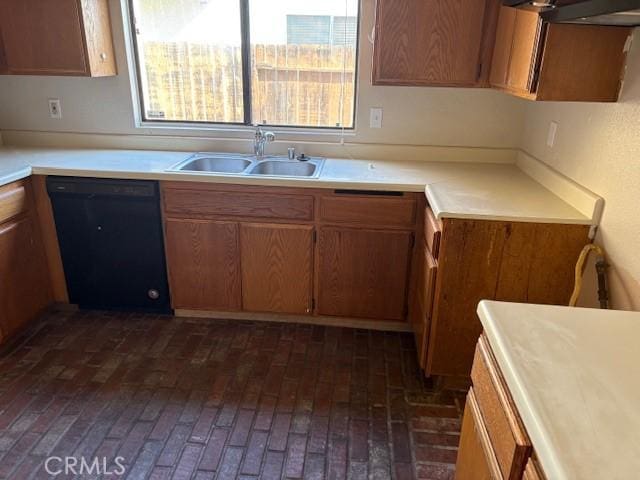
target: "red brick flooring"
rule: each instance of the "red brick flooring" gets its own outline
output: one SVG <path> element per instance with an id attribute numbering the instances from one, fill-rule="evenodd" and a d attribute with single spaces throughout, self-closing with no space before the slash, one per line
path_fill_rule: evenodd
<path id="1" fill-rule="evenodd" d="M 459 411 L 451 397 L 430 391 L 418 371 L 411 335 L 303 325 L 179 319 L 146 315 L 131 315 L 94 312 L 55 312 L 42 317 L 21 337 L 0 351 L 0 478 L 47 478 L 43 460 L 49 457 L 106 458 L 108 471 L 117 471 L 116 457 L 122 457 L 127 473 L 103 478 L 204 479 L 298 478 L 451 479 L 460 426 Z M 97 470 L 79 478 L 95 478 Z M 58 459 L 49 466 L 58 471 Z"/>

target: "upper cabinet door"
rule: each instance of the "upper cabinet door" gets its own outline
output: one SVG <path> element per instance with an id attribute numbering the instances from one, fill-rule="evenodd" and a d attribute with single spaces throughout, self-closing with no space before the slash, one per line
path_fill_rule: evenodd
<path id="1" fill-rule="evenodd" d="M 485 84 L 488 74 L 495 32 L 499 0 L 377 0 L 372 82 L 376 85 L 391 85 L 480 86 Z"/>
<path id="2" fill-rule="evenodd" d="M 116 71 L 111 35 L 108 5 L 106 0 L 0 0 L 0 47 L 4 47 L 0 58 L 0 72 L 12 74 L 47 75 L 96 76 L 115 75 Z M 2 69 L 2 56 L 6 65 Z"/>

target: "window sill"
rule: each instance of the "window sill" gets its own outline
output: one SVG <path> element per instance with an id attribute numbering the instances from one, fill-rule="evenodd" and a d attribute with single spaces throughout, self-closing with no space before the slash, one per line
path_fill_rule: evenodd
<path id="1" fill-rule="evenodd" d="M 192 136 L 211 135 L 224 138 L 237 139 L 252 139 L 257 127 L 247 125 L 197 124 L 178 122 L 168 122 L 138 121 L 135 128 L 149 135 L 165 135 L 169 136 L 178 135 Z M 272 131 L 276 136 L 278 140 L 297 140 L 329 142 L 356 136 L 356 129 L 324 128 L 304 128 L 273 126 L 260 126 L 265 130 Z"/>

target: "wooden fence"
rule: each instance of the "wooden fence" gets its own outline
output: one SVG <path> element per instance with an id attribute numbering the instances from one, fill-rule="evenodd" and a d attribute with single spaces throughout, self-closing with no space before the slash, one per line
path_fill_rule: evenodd
<path id="1" fill-rule="evenodd" d="M 355 48 L 350 46 L 310 45 L 253 45 L 252 50 L 252 118 L 257 122 L 275 125 L 325 126 L 351 126 L 353 115 Z M 148 117 L 180 121 L 227 122 L 243 122 L 243 100 L 241 55 L 239 47 L 180 42 L 144 42 L 143 47 L 148 88 Z"/>

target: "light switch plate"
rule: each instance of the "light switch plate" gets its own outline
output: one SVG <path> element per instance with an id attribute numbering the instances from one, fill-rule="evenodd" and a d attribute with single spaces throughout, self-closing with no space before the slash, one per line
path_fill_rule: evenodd
<path id="1" fill-rule="evenodd" d="M 554 121 L 553 120 L 550 124 L 547 139 L 547 146 L 552 149 L 555 145 L 558 128 L 558 123 Z"/>
<path id="2" fill-rule="evenodd" d="M 62 117 L 61 103 L 59 99 L 49 99 L 48 101 L 50 117 L 53 119 L 61 119 Z"/>
<path id="3" fill-rule="evenodd" d="M 370 128 L 374 128 L 378 129 L 382 128 L 382 124 L 383 110 L 382 108 L 377 107 L 375 108 L 371 108 L 370 111 Z"/>

